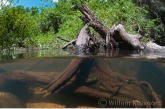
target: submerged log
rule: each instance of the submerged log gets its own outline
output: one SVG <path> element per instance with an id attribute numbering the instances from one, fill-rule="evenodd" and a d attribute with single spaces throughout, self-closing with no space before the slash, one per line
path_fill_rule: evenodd
<path id="1" fill-rule="evenodd" d="M 131 106 L 136 107 L 160 107 L 162 106 L 161 101 L 148 82 L 138 81 L 128 77 L 113 72 L 109 67 L 104 59 L 97 59 L 85 58 L 83 59 L 73 59 L 69 66 L 65 69 L 61 75 L 47 86 L 45 89 L 48 89 L 51 93 L 55 92 L 60 93 L 75 93 L 82 94 L 97 98 L 104 98 L 108 100 L 115 101 L 119 101 L 127 103 L 129 102 Z M 143 104 L 146 102 L 153 102 L 153 104 Z"/>
<path id="2" fill-rule="evenodd" d="M 65 94 L 80 94 L 99 99 L 102 98 L 109 100 L 113 102 L 119 101 L 124 103 L 128 103 L 129 101 L 129 106 L 136 107 L 161 107 L 162 105 L 161 101 L 150 85 L 150 84 L 144 81 L 138 81 L 135 79 L 120 74 L 112 71 L 107 63 L 105 59 L 97 58 L 74 58 L 70 63 L 66 69 L 58 76 L 53 72 L 45 73 L 47 72 L 38 72 L 28 71 L 29 68 L 34 67 L 33 65 L 24 70 L 19 70 L 12 72 L 8 73 L 8 72 L 0 78 L 4 80 L 0 84 L 4 84 L 9 81 L 17 81 L 27 83 L 39 83 L 45 86 L 46 85 L 45 89 L 43 90 L 46 90 L 51 93 L 56 92 L 54 93 Z M 42 61 L 37 61 L 34 65 L 41 62 Z"/>
<path id="3" fill-rule="evenodd" d="M 48 86 L 44 88 L 49 90 L 48 91 L 52 92 L 51 93 L 55 91 L 53 90 L 57 90 L 59 88 L 71 79 L 71 77 L 75 74 L 78 67 L 82 60 L 83 59 L 73 59 L 66 69 L 59 75 L 61 76 L 57 76 L 59 77 L 53 81 L 48 85 L 46 85 Z"/>

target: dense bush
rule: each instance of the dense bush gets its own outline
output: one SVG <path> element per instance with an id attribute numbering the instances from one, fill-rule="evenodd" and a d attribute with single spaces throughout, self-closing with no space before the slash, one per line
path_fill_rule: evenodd
<path id="1" fill-rule="evenodd" d="M 34 44 L 33 37 L 34 36 L 38 35 L 38 30 L 36 28 L 35 21 L 31 19 L 26 11 L 27 10 L 22 9 L 18 7 L 10 7 L 12 8 L 7 8 L 2 11 L 1 10 L 0 17 L 0 43 L 1 48 L 9 48 L 15 45 L 19 47 L 25 47 L 29 45 L 30 44 Z"/>
<path id="2" fill-rule="evenodd" d="M 150 31 L 149 36 L 153 38 L 154 39 L 156 43 L 158 43 L 162 45 L 165 45 L 165 13 L 164 15 L 165 11 L 165 1 L 163 0 L 133 0 L 133 2 L 137 5 L 146 9 L 147 11 L 148 9 L 148 13 L 146 17 L 150 18 L 148 19 L 153 19 L 153 21 L 149 23 L 154 23 L 154 26 L 151 26 L 149 27 L 151 32 Z"/>

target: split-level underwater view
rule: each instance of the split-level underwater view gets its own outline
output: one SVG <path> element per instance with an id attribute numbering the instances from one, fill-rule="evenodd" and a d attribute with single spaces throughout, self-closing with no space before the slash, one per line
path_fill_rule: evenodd
<path id="1" fill-rule="evenodd" d="M 165 0 L 30 0 L 0 0 L 0 107 L 5 108 L 80 108 L 112 108 L 116 107 L 125 108 L 165 108 L 165 21 Z"/>
<path id="2" fill-rule="evenodd" d="M 59 55 L 50 54 L 39 57 L 34 53 L 30 55 L 28 53 L 20 54 L 15 55 L 16 59 L 6 58 L 12 56 L 8 55 L 1 56 L 0 69 L 0 107 L 8 107 L 13 108 L 17 107 L 25 108 L 23 107 L 32 108 L 51 108 L 55 107 L 59 108 L 76 107 L 139 107 L 165 107 L 165 60 L 162 58 L 153 59 L 145 58 L 141 58 L 137 56 L 137 54 L 119 53 L 121 55 L 109 55 L 94 55 L 82 56 L 70 55 L 64 52 L 59 51 Z"/>

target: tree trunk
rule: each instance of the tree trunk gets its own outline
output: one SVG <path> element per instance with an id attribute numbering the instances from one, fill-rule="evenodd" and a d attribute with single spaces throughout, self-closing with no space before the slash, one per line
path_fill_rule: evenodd
<path id="1" fill-rule="evenodd" d="M 108 42 L 106 42 L 106 37 L 109 37 L 110 33 L 110 30 L 105 26 L 100 22 L 102 21 L 99 21 L 92 11 L 85 5 L 82 5 L 79 9 L 84 16 L 80 16 L 80 19 L 86 23 L 90 23 L 90 26 L 97 32 L 98 32 L 105 41 L 106 43 L 110 43 Z M 113 43 L 115 46 L 116 48 L 118 46 L 117 42 L 111 37 L 110 39 Z"/>
<path id="2" fill-rule="evenodd" d="M 139 40 L 142 37 L 139 35 L 132 35 L 127 33 L 122 25 L 120 24 L 116 26 L 114 26 L 110 29 L 109 29 L 101 23 L 94 14 L 86 5 L 82 5 L 79 9 L 83 15 L 84 16 L 80 16 L 80 19 L 82 19 L 82 21 L 86 23 L 90 23 L 90 26 L 97 32 L 98 32 L 105 41 L 106 48 L 110 48 L 111 47 L 115 48 L 117 47 L 121 48 L 138 49 L 144 49 L 144 48 Z"/>

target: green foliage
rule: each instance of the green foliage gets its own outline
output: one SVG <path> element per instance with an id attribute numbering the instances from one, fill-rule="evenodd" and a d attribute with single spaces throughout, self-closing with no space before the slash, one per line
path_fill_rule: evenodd
<path id="1" fill-rule="evenodd" d="M 76 1 L 67 1 L 67 2 L 63 0 L 59 0 L 59 1 L 55 8 L 47 8 L 42 10 L 41 15 L 41 25 L 42 31 L 43 33 L 51 31 L 55 31 L 53 32 L 57 35 L 55 36 L 61 36 L 65 38 L 66 39 L 70 40 L 76 37 L 80 30 L 82 26 L 82 23 L 80 19 L 77 17 L 81 15 L 81 14 L 78 10 L 80 3 Z"/>
<path id="2" fill-rule="evenodd" d="M 37 32 L 36 26 L 34 21 L 29 18 L 27 11 L 19 7 L 11 7 L 13 8 L 8 8 L 4 10 L 3 11 L 0 15 L 0 22 L 1 20 L 0 27 L 0 39 L 1 47 L 4 48 L 9 48 L 14 44 L 18 46 L 19 47 L 24 47 L 29 45 L 30 44 L 34 44 L 33 39 L 32 41 L 32 36 L 37 35 L 38 30 Z"/>
<path id="3" fill-rule="evenodd" d="M 30 12 L 31 16 L 35 16 L 38 15 L 39 11 L 38 7 L 32 7 L 30 10 Z"/>
<path id="4" fill-rule="evenodd" d="M 37 46 L 41 49 L 58 48 L 57 49 L 61 46 L 62 43 L 59 41 L 62 41 L 58 39 L 54 34 L 54 32 L 49 32 L 47 33 L 39 34 L 39 35 L 35 37 L 36 43 Z"/>
<path id="5" fill-rule="evenodd" d="M 165 45 L 165 25 L 164 27 L 165 23 L 165 1 L 161 0 L 133 0 L 133 2 L 137 5 L 141 7 L 144 7 L 148 12 L 147 16 L 146 17 L 150 19 L 152 19 L 148 21 L 148 24 L 146 28 L 142 28 L 146 30 L 148 30 L 148 32 L 144 31 L 143 33 L 148 35 L 150 37 L 154 39 L 156 43 L 160 44 L 161 45 Z"/>
<path id="6" fill-rule="evenodd" d="M 42 12 L 40 14 L 40 25 L 41 31 L 42 33 L 46 33 L 50 31 L 54 31 L 55 33 L 58 32 L 59 26 L 61 23 L 63 19 L 62 18 L 62 13 L 61 15 L 59 10 L 58 12 L 56 8 L 55 9 L 53 8 L 45 8 L 47 9 L 42 9 Z"/>
<path id="7" fill-rule="evenodd" d="M 82 27 L 82 23 L 80 19 L 75 15 L 70 15 L 66 18 L 68 18 L 67 21 L 60 25 L 60 27 L 59 32 L 55 35 L 60 36 L 62 36 L 66 39 L 71 40 L 77 37 L 79 33 L 79 31 L 80 31 Z"/>

